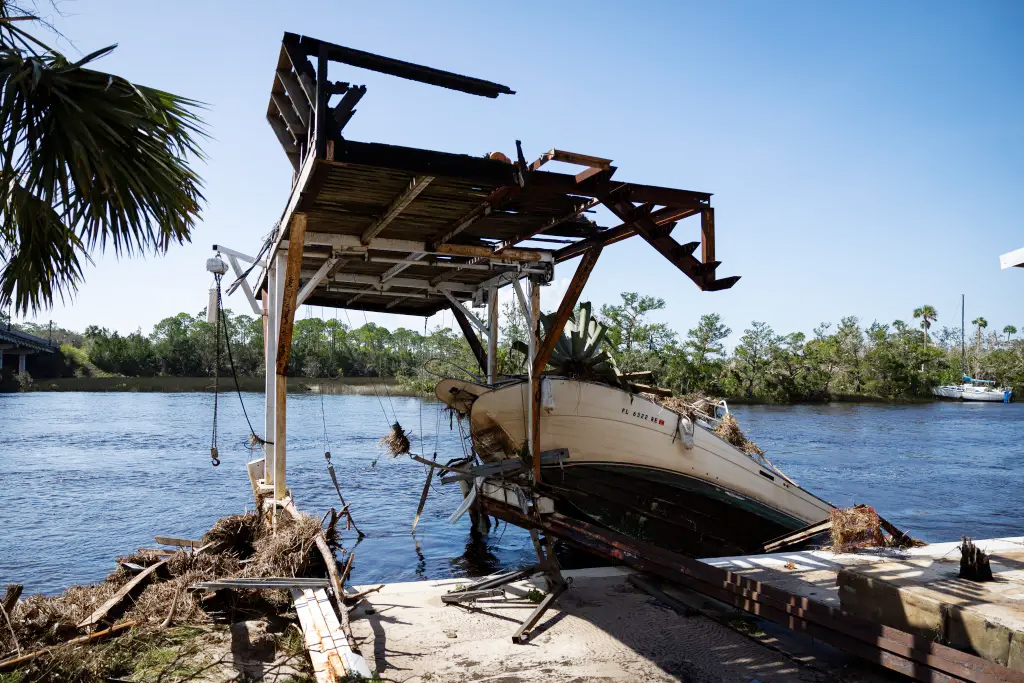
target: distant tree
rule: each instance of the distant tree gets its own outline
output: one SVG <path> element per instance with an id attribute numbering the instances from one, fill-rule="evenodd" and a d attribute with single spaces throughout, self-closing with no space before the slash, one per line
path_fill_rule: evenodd
<path id="1" fill-rule="evenodd" d="M 937 318 L 937 313 L 935 308 L 930 305 L 925 305 L 914 310 L 913 315 L 915 319 L 921 318 L 921 326 L 924 332 L 924 343 L 927 348 L 928 342 L 928 331 L 933 323 Z"/>
<path id="2" fill-rule="evenodd" d="M 708 391 L 721 371 L 722 359 L 724 352 L 723 340 L 731 334 L 732 330 L 723 323 L 719 313 L 701 315 L 696 327 L 689 330 L 682 345 L 683 354 L 675 354 L 684 361 L 686 368 L 677 379 L 686 386 L 687 391 L 697 390 Z"/>
<path id="3" fill-rule="evenodd" d="M 631 292 L 621 293 L 622 305 L 602 305 L 601 310 L 601 320 L 608 328 L 606 340 L 610 347 L 620 369 L 624 372 L 648 370 L 656 372 L 662 370 L 666 350 L 674 345 L 677 334 L 662 323 L 649 322 L 649 313 L 664 309 L 666 305 L 663 299 Z"/>
<path id="4" fill-rule="evenodd" d="M 1012 335 L 1017 333 L 1017 328 L 1012 325 L 1007 325 L 1003 328 L 1003 332 L 1007 335 L 1007 341 L 1009 341 Z"/>
<path id="5" fill-rule="evenodd" d="M 764 391 L 769 383 L 771 364 L 775 349 L 780 344 L 780 340 L 768 323 L 755 321 L 745 330 L 735 351 L 732 371 L 738 379 L 743 395 L 747 398 L 752 398 L 757 394 Z"/>
<path id="6" fill-rule="evenodd" d="M 980 353 L 981 345 L 981 341 L 982 329 L 987 328 L 988 324 L 987 320 L 983 317 L 979 317 L 973 320 L 972 319 L 972 324 L 977 326 L 977 339 L 976 350 Z"/>
<path id="7" fill-rule="evenodd" d="M 172 243 L 188 241 L 200 211 L 201 182 L 189 162 L 202 156 L 197 142 L 205 136 L 196 102 L 86 67 L 115 49 L 111 45 L 74 62 L 25 31 L 23 19 L 35 19 L 10 2 L 0 2 L 0 287 L 0 309 L 12 303 L 16 312 L 36 311 L 75 292 L 83 276 L 83 262 L 109 247 L 117 256 L 149 251 L 164 253 Z"/>

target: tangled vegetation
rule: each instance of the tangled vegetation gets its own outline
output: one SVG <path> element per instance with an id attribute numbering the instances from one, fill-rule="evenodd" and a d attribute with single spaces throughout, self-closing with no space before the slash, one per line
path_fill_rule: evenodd
<path id="1" fill-rule="evenodd" d="M 92 682 L 130 677 L 134 681 L 179 680 L 196 676 L 226 642 L 230 651 L 231 637 L 225 635 L 225 626 L 254 619 L 265 624 L 263 636 L 274 660 L 301 675 L 308 664 L 300 632 L 285 615 L 290 609 L 290 596 L 283 590 L 238 590 L 204 593 L 188 590 L 198 582 L 230 577 L 324 576 L 325 568 L 314 540 L 321 527 L 317 520 L 303 514 L 298 520 L 283 515 L 272 528 L 258 514 L 252 513 L 221 518 L 203 538 L 205 550 L 196 553 L 184 549 L 167 557 L 149 550 L 116 559 L 119 566 L 100 584 L 73 586 L 58 596 L 33 595 L 17 603 L 10 613 L 10 630 L 0 632 L 0 658 L 52 647 L 48 653 L 11 672 L 0 673 L 0 683 Z M 125 634 L 82 646 L 63 645 L 83 633 L 79 625 L 130 581 L 138 570 L 163 562 L 153 580 L 105 619 L 135 623 Z M 329 543 L 338 543 L 333 527 L 327 531 Z"/>

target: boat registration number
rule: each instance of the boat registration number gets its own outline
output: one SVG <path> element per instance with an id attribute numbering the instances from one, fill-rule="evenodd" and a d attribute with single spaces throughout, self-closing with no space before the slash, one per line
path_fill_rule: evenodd
<path id="1" fill-rule="evenodd" d="M 631 411 L 627 408 L 622 408 L 621 411 L 623 415 L 631 416 L 638 419 L 651 422 L 655 424 L 661 425 L 665 424 L 664 420 L 657 417 L 636 411 Z"/>

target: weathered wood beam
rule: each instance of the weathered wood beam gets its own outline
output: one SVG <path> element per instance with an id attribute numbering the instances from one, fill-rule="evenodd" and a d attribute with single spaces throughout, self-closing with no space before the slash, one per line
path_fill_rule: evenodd
<path id="1" fill-rule="evenodd" d="M 362 245 L 358 236 L 311 232 L 306 235 L 305 245 L 330 246 L 340 251 L 371 249 L 378 251 L 400 252 L 415 255 L 421 254 L 428 255 L 455 256 L 469 258 L 481 258 L 504 262 L 549 262 L 553 260 L 551 250 L 521 248 L 507 249 L 501 254 L 496 256 L 492 248 L 484 245 L 464 244 L 441 244 L 434 250 L 429 249 L 427 243 L 410 240 L 374 237 L 369 245 Z M 287 240 L 279 243 L 278 248 L 287 248 Z"/>
<path id="2" fill-rule="evenodd" d="M 371 223 L 361 235 L 360 240 L 363 245 L 367 245 L 399 215 L 434 180 L 434 176 L 417 176 L 409 184 L 389 205 L 382 214 Z"/>
<path id="3" fill-rule="evenodd" d="M 311 109 L 316 99 L 316 87 L 314 80 L 316 77 L 316 72 L 306 55 L 292 45 L 282 43 L 282 47 L 289 62 L 293 69 L 304 94 Z"/>
<path id="4" fill-rule="evenodd" d="M 271 98 L 278 111 L 279 111 L 291 135 L 295 138 L 296 142 L 304 140 L 306 133 L 306 128 L 292 104 L 292 102 L 283 95 L 278 93 L 272 93 Z"/>
<path id="5" fill-rule="evenodd" d="M 612 160 L 589 155 L 580 154 L 556 149 L 551 149 L 530 165 L 530 171 L 535 170 L 549 161 L 556 161 L 597 168 L 607 168 L 611 166 Z"/>
<path id="6" fill-rule="evenodd" d="M 488 365 L 487 355 L 485 350 L 471 323 L 460 308 L 450 302 L 450 308 L 455 319 L 469 344 L 472 351 L 482 372 L 486 374 Z"/>
<path id="7" fill-rule="evenodd" d="M 715 233 L 714 212 L 714 208 L 706 208 L 701 213 L 701 229 L 702 237 L 701 241 L 702 251 L 702 256 L 701 261 L 706 264 L 710 263 L 715 261 Z"/>
<path id="8" fill-rule="evenodd" d="M 514 186 L 502 186 L 493 191 L 483 202 L 467 214 L 454 222 L 453 224 L 436 234 L 428 244 L 430 251 L 450 241 L 480 219 L 490 214 L 493 209 L 501 204 L 515 194 Z"/>
<path id="9" fill-rule="evenodd" d="M 345 93 L 339 103 L 332 108 L 332 115 L 336 125 L 336 131 L 340 134 L 354 114 L 356 105 L 366 93 L 366 86 L 351 86 Z"/>
<path id="10" fill-rule="evenodd" d="M 287 440 L 286 421 L 287 380 L 286 375 L 290 354 L 299 287 L 302 261 L 302 253 L 307 223 L 307 215 L 298 212 L 292 219 L 289 231 L 290 243 L 293 247 L 288 251 L 284 277 L 284 289 L 282 299 L 279 303 L 280 317 L 276 364 L 275 389 L 275 419 L 274 496 L 275 500 L 282 500 L 287 496 L 286 477 L 286 444 Z"/>
<path id="11" fill-rule="evenodd" d="M 335 139 L 334 161 L 353 164 L 372 166 L 411 173 L 417 175 L 428 175 L 461 178 L 485 185 L 499 186 L 515 184 L 515 167 L 503 161 L 479 157 L 375 143 L 369 143 L 343 139 Z"/>
<path id="12" fill-rule="evenodd" d="M 515 94 L 507 86 L 477 78 L 462 75 L 374 54 L 286 32 L 282 43 L 287 46 L 296 46 L 299 52 L 311 55 L 318 54 L 322 47 L 326 48 L 326 53 L 329 60 L 348 64 L 353 66 L 471 94 L 494 98 L 501 94 Z"/>
<path id="13" fill-rule="evenodd" d="M 314 133 L 314 146 L 317 157 L 323 159 L 327 157 L 327 150 L 329 117 L 328 104 L 330 93 L 328 87 L 328 62 L 326 46 L 320 46 L 318 53 L 316 75 L 315 126 Z"/>
<path id="14" fill-rule="evenodd" d="M 296 76 L 292 72 L 282 69 L 278 69 L 276 74 L 304 127 L 308 129 L 311 122 L 311 108 L 309 103 Z"/>
<path id="15" fill-rule="evenodd" d="M 303 214 L 295 214 L 291 221 L 289 245 L 285 277 L 283 299 L 280 303 L 280 332 L 276 363 L 276 371 L 278 375 L 285 375 L 290 357 L 291 344 L 295 315 L 298 307 L 297 300 L 300 284 L 302 257 L 302 249 L 307 223 L 307 216 Z"/>
<path id="16" fill-rule="evenodd" d="M 273 130 L 295 171 L 299 170 L 299 148 L 295 139 L 292 134 L 288 129 L 283 119 L 268 114 L 267 119 L 269 124 Z"/>
<path id="17" fill-rule="evenodd" d="M 413 265 L 414 265 L 428 255 L 425 253 L 413 253 L 402 263 L 396 264 L 390 268 L 381 275 L 381 282 L 385 283 L 389 280 Z"/>

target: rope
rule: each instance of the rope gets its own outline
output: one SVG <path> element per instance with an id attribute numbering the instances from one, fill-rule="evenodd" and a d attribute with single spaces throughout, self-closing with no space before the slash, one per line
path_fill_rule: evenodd
<path id="1" fill-rule="evenodd" d="M 217 467 L 220 463 L 217 446 L 218 426 L 219 383 L 221 351 L 220 342 L 222 329 L 230 368 L 237 396 L 251 436 L 249 441 L 250 453 L 258 446 L 262 446 L 270 442 L 262 438 L 255 432 L 245 406 L 241 391 L 230 342 L 230 332 L 226 313 L 223 306 L 222 287 L 222 274 L 214 273 L 217 290 L 217 312 L 218 320 L 215 331 L 216 354 L 214 364 L 215 389 L 214 396 L 213 424 L 211 442 L 211 458 L 213 466 Z"/>
<path id="2" fill-rule="evenodd" d="M 385 419 L 388 429 L 390 429 L 393 423 L 388 417 L 387 413 L 378 391 L 377 391 L 375 383 L 371 381 L 371 389 L 373 390 L 374 394 L 378 401 Z M 353 330 L 352 324 L 347 309 L 342 309 L 344 310 L 350 331 Z"/>

